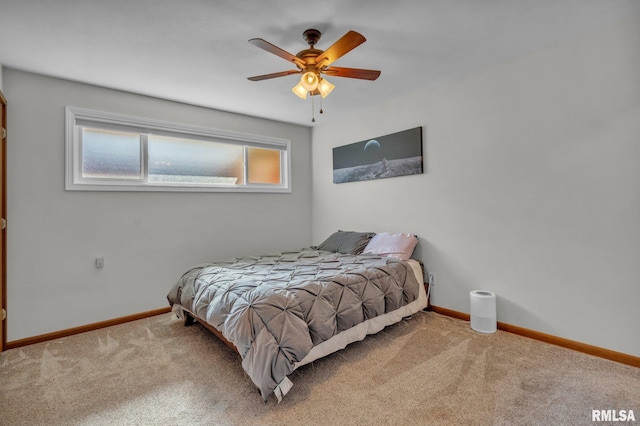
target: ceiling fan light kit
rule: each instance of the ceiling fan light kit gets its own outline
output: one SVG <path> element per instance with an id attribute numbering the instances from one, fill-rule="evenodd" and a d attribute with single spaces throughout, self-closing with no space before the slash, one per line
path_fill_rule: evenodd
<path id="1" fill-rule="evenodd" d="M 377 79 L 381 72 L 377 70 L 370 70 L 329 66 L 336 60 L 366 41 L 362 35 L 354 31 L 349 31 L 326 50 L 322 51 L 314 47 L 321 35 L 320 31 L 313 29 L 308 29 L 302 34 L 305 41 L 309 44 L 309 48 L 301 51 L 294 55 L 260 38 L 249 39 L 250 43 L 295 64 L 298 70 L 291 70 L 256 76 L 247 78 L 251 81 L 258 81 L 295 74 L 301 74 L 301 78 L 297 85 L 292 88 L 293 93 L 304 100 L 309 96 L 321 95 L 324 99 L 336 86 L 321 76 L 324 74 L 339 77 L 353 78 L 373 81 Z"/>

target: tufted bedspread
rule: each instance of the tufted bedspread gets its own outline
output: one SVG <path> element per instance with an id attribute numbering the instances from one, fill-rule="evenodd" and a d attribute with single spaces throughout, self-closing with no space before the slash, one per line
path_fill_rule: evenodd
<path id="1" fill-rule="evenodd" d="M 294 365 L 304 359 L 313 347 L 348 329 L 370 319 L 395 310 L 418 299 L 420 285 L 408 262 L 393 258 L 368 255 L 349 255 L 306 248 L 301 250 L 282 252 L 255 257 L 241 257 L 227 261 L 200 265 L 188 270 L 167 295 L 171 307 L 185 309 L 216 328 L 224 337 L 235 345 L 242 358 L 242 366 L 259 389 L 265 401 L 296 367 Z"/>

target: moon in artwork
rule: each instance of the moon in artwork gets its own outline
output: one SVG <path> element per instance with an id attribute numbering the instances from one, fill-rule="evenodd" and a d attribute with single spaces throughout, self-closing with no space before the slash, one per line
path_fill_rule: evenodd
<path id="1" fill-rule="evenodd" d="M 377 140 L 373 139 L 374 140 L 370 140 L 365 144 L 364 149 L 364 151 L 367 151 L 367 149 L 380 149 L 380 144 Z"/>

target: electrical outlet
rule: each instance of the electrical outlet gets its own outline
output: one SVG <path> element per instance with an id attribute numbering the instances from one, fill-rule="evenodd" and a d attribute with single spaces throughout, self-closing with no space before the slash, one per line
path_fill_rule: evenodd
<path id="1" fill-rule="evenodd" d="M 102 268 L 104 265 L 104 258 L 100 257 L 95 259 L 95 264 L 96 268 Z"/>
<path id="2" fill-rule="evenodd" d="M 428 272 L 428 282 L 429 286 L 435 286 L 436 284 L 436 282 L 435 273 L 432 272 Z"/>

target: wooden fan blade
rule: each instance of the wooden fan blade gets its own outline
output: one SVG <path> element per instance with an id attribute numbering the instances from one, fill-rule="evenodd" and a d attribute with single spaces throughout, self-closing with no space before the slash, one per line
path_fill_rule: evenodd
<path id="1" fill-rule="evenodd" d="M 299 74 L 300 72 L 301 71 L 292 70 L 288 70 L 290 71 L 286 71 L 256 76 L 252 77 L 248 77 L 248 80 L 255 81 L 259 81 L 273 78 L 285 76 L 293 74 Z"/>
<path id="2" fill-rule="evenodd" d="M 354 31 L 349 31 L 315 59 L 319 67 L 326 67 L 353 49 L 366 41 L 366 38 L 360 34 Z"/>
<path id="3" fill-rule="evenodd" d="M 254 38 L 249 40 L 249 44 L 250 43 L 260 48 L 278 56 L 286 60 L 294 63 L 298 66 L 303 67 L 305 66 L 305 62 L 299 58 L 292 54 L 260 38 Z"/>
<path id="4" fill-rule="evenodd" d="M 325 70 L 321 72 L 325 74 L 331 76 L 343 77 L 360 79 L 371 80 L 376 80 L 380 75 L 382 71 L 376 70 L 360 69 L 352 68 L 334 67 L 330 67 Z"/>

